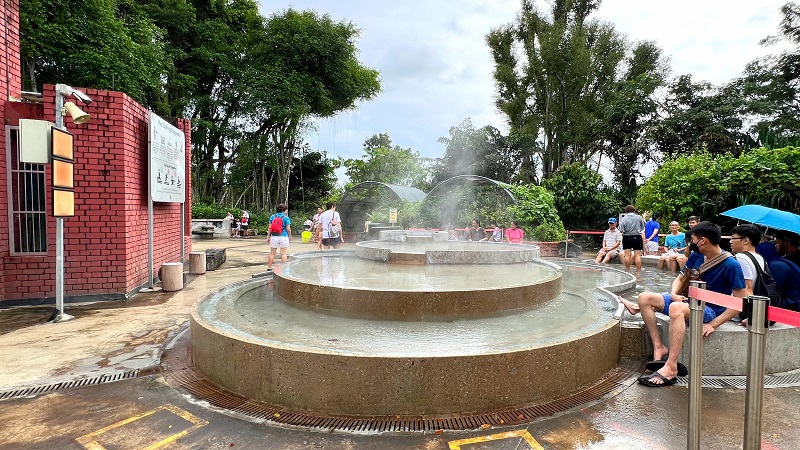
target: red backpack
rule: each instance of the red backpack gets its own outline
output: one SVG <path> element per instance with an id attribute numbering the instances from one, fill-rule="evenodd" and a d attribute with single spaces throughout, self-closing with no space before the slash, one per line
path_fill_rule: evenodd
<path id="1" fill-rule="evenodd" d="M 283 231 L 283 217 L 281 217 L 276 215 L 271 222 L 269 230 L 272 235 L 281 235 Z"/>

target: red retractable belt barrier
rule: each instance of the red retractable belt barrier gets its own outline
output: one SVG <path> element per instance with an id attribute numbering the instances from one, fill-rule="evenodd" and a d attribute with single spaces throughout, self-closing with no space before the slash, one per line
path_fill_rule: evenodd
<path id="1" fill-rule="evenodd" d="M 737 297 L 722 294 L 694 287 L 689 287 L 689 296 L 703 301 L 707 303 L 711 303 L 742 312 L 743 299 Z M 782 308 L 769 306 L 767 312 L 768 320 L 800 328 L 800 313 Z"/>

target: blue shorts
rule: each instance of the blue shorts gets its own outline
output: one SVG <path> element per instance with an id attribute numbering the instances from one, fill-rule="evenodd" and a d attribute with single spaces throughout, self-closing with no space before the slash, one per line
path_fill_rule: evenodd
<path id="1" fill-rule="evenodd" d="M 709 323 L 717 317 L 717 313 L 708 306 L 705 306 L 703 317 L 703 323 Z M 664 300 L 665 305 L 662 313 L 668 316 L 669 314 L 669 307 L 672 302 L 671 294 L 662 294 L 662 297 Z"/>

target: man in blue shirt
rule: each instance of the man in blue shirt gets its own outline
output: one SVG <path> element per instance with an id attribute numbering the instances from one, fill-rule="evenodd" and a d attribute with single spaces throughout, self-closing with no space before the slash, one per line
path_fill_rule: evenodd
<path id="1" fill-rule="evenodd" d="M 770 271 L 785 304 L 785 308 L 796 311 L 800 311 L 800 267 L 779 253 L 786 250 L 777 240 L 774 242 L 762 242 L 757 247 L 757 251 L 762 255 L 769 266 Z"/>
<path id="2" fill-rule="evenodd" d="M 279 204 L 276 209 L 276 213 L 269 217 L 269 228 L 270 254 L 268 260 L 268 266 L 267 271 L 271 273 L 276 252 L 280 247 L 281 258 L 284 265 L 288 262 L 287 251 L 291 237 L 291 222 L 289 218 L 285 213 L 287 207 L 283 204 Z M 272 226 L 274 222 L 275 227 Z"/>
<path id="3" fill-rule="evenodd" d="M 671 385 L 677 381 L 677 376 L 687 375 L 687 369 L 678 361 L 686 332 L 686 321 L 691 317 L 687 298 L 677 292 L 682 287 L 683 277 L 690 277 L 690 270 L 699 268 L 704 261 L 708 261 L 725 253 L 719 246 L 721 231 L 718 226 L 709 222 L 700 222 L 692 230 L 690 245 L 692 252 L 683 270 L 673 282 L 670 294 L 646 292 L 639 295 L 638 304 L 619 298 L 630 314 L 640 313 L 654 346 L 654 362 L 647 367 L 661 366 L 660 361 L 664 359 L 663 366 L 649 376 L 639 378 L 640 383 L 647 386 L 656 387 Z M 703 272 L 699 279 L 707 283 L 707 289 L 722 294 L 744 297 L 748 294 L 741 267 L 737 261 L 729 253 L 722 261 Z M 707 303 L 704 311 L 703 324 L 703 335 L 708 336 L 718 327 L 737 315 L 738 311 Z M 670 316 L 669 340 L 669 349 L 661 340 L 655 314 L 657 310 Z"/>

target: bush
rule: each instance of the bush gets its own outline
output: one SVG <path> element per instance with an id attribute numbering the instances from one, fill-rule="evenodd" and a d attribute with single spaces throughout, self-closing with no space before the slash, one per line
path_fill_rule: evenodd
<path id="1" fill-rule="evenodd" d="M 221 205 L 205 203 L 192 203 L 192 219 L 224 219 L 229 211 L 235 216 L 239 217 L 242 211 L 237 208 L 228 208 Z"/>
<path id="2" fill-rule="evenodd" d="M 581 163 L 573 163 L 562 166 L 549 178 L 542 182 L 542 186 L 554 194 L 554 203 L 561 219 L 566 227 L 579 230 L 586 229 L 592 230 L 605 226 L 608 217 L 616 216 L 621 206 L 615 198 L 613 191 L 609 188 L 604 186 L 602 176 Z"/>
<path id="3" fill-rule="evenodd" d="M 543 241 L 555 241 L 563 239 L 565 235 L 565 229 L 556 209 L 553 194 L 543 187 L 531 184 L 526 185 L 508 185 L 507 187 L 515 197 L 516 203 L 508 208 L 508 212 L 511 218 L 518 220 L 526 235 L 534 240 Z"/>
<path id="4" fill-rule="evenodd" d="M 750 150 L 741 154 L 738 158 L 731 155 L 712 155 L 700 152 L 666 162 L 655 172 L 639 190 L 636 203 L 640 210 L 661 211 L 664 223 L 675 220 L 683 223 L 689 215 L 698 215 L 704 220 L 720 222 L 720 212 L 745 204 L 760 204 L 790 211 L 795 210 L 797 205 L 790 195 L 781 189 L 782 184 L 800 179 L 800 149 L 793 147 L 771 150 L 763 148 Z"/>

